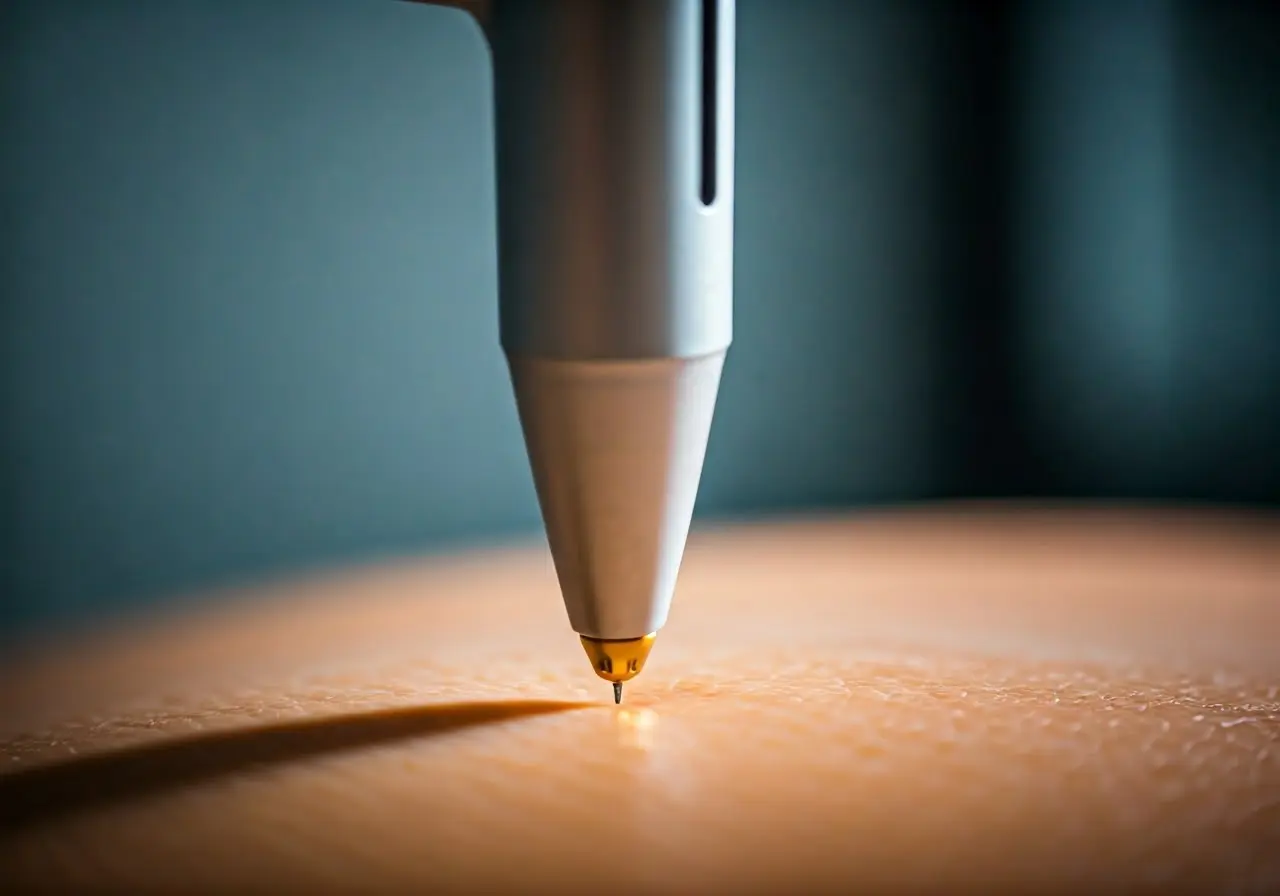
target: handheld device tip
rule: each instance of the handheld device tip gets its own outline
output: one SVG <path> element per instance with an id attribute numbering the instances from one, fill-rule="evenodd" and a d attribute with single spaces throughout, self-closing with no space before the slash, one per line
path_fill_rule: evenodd
<path id="1" fill-rule="evenodd" d="M 622 690 L 623 686 L 622 682 L 614 682 L 613 685 L 615 704 L 620 704 L 622 697 Z"/>
<path id="2" fill-rule="evenodd" d="M 595 672 L 602 679 L 617 684 L 630 680 L 641 672 L 656 637 L 656 632 L 638 638 L 610 640 L 584 636 L 580 639 Z M 621 700 L 620 689 L 614 694 L 617 702 Z"/>

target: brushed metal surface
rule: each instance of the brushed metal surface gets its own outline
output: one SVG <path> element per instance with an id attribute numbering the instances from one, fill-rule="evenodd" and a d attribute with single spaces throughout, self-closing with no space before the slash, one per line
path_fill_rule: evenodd
<path id="1" fill-rule="evenodd" d="M 724 358 L 721 352 L 695 359 L 664 359 L 630 362 L 568 362 L 512 357 L 509 365 L 549 542 L 570 622 L 580 635 L 606 639 L 638 638 L 665 625 L 691 521 Z"/>
<path id="2" fill-rule="evenodd" d="M 717 4 L 716 113 L 716 197 L 709 207 L 701 202 L 702 0 L 500 0 L 492 5 L 488 31 L 493 52 L 497 155 L 501 341 L 509 354 L 576 360 L 698 356 L 725 349 L 732 339 L 734 1 L 712 0 Z"/>
<path id="3" fill-rule="evenodd" d="M 489 40 L 493 60 L 498 217 L 500 339 L 508 358 L 541 509 L 571 623 L 578 634 L 605 639 L 637 638 L 658 630 L 666 620 L 696 497 L 725 352 L 732 341 L 735 0 L 497 0 L 471 8 Z"/>

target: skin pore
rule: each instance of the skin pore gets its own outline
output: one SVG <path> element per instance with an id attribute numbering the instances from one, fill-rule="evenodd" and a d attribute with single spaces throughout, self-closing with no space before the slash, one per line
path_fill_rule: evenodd
<path id="1" fill-rule="evenodd" d="M 49 888 L 348 890 L 473 889 L 586 891 L 624 883 L 631 891 L 776 892 L 785 885 L 1077 891 L 1081 885 L 1206 886 L 1263 892 L 1280 883 L 1280 523 L 1267 516 L 960 508 L 723 527 L 693 538 L 670 621 L 620 707 L 590 668 L 566 620 L 545 549 L 515 548 L 318 575 L 218 596 L 193 610 L 30 646 L 0 667 L 0 879 Z"/>

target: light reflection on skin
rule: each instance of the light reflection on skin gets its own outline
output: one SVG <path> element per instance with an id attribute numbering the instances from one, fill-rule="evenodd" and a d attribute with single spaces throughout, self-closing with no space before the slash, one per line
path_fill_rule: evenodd
<path id="1" fill-rule="evenodd" d="M 281 605 L 249 598 L 210 615 L 128 629 L 101 642 L 72 640 L 0 666 L 0 764 L 13 754 L 32 762 L 222 732 L 252 736 L 271 719 L 321 727 L 309 760 L 254 766 L 252 787 L 223 787 L 233 768 L 180 796 L 139 800 L 0 836 L 0 879 L 18 879 L 12 890 L 165 890 L 196 872 L 207 890 L 252 890 L 265 869 L 285 892 L 355 879 L 368 889 L 427 891 L 463 881 L 475 888 L 553 890 L 567 880 L 607 880 L 625 865 L 647 889 L 792 891 L 798 879 L 817 889 L 1019 890 L 1148 888 L 1277 891 L 1276 811 L 1280 804 L 1280 652 L 1276 652 L 1280 534 L 1239 524 L 1130 524 L 1055 513 L 1043 518 L 861 521 L 737 530 L 706 542 L 686 581 L 680 625 L 666 634 L 661 657 L 616 705 L 545 605 L 556 589 L 543 553 L 485 555 L 464 565 L 363 572 L 281 591 Z M 466 737 L 434 737 L 410 725 L 395 737 L 367 724 L 370 712 L 420 718 L 434 704 L 528 706 L 571 697 L 589 705 L 582 711 L 473 727 Z M 349 715 L 378 738 L 358 750 L 332 719 Z M 0 797 L 0 828 L 19 801 Z M 609 849 L 581 848 L 607 830 Z M 33 787 L 29 805 L 47 805 Z"/>
<path id="2" fill-rule="evenodd" d="M 624 708 L 616 711 L 615 717 L 619 745 L 626 748 L 648 751 L 654 747 L 655 733 L 658 721 L 658 714 L 650 708 Z"/>

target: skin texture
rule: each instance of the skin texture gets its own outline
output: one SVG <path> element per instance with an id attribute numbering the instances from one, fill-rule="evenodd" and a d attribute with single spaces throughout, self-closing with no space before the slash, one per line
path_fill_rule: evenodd
<path id="1" fill-rule="evenodd" d="M 1187 889 L 1274 893 L 1280 878 L 1280 524 L 1271 516 L 955 508 L 737 526 L 694 536 L 670 622 L 618 708 L 568 630 L 546 549 L 506 549 L 337 573 L 226 594 L 198 612 L 53 641 L 12 656 L 0 673 L 0 882 L 10 890 L 314 891 L 741 892 L 900 890 L 1015 892 Z"/>

